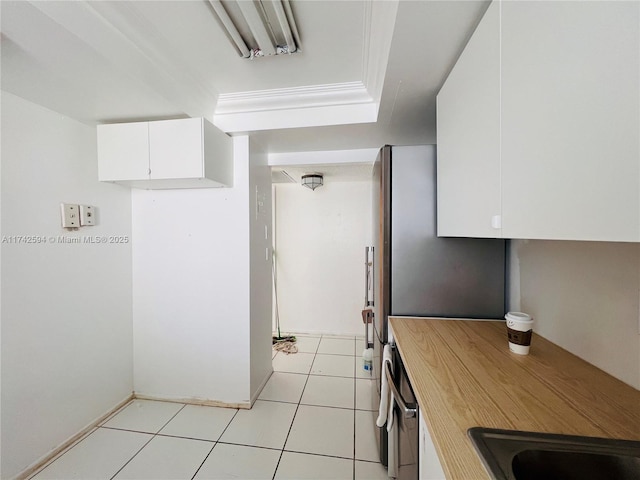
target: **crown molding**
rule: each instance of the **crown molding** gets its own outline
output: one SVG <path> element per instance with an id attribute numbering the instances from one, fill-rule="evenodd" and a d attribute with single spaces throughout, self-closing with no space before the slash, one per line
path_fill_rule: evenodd
<path id="1" fill-rule="evenodd" d="M 365 3 L 365 43 L 363 49 L 363 82 L 366 86 L 367 90 L 374 100 L 379 103 L 381 98 L 384 81 L 386 74 L 399 4 L 399 0 L 388 0 L 386 1 L 374 1 Z"/>
<path id="2" fill-rule="evenodd" d="M 234 93 L 219 95 L 213 123 L 224 132 L 250 131 L 302 127 L 375 122 L 377 118 L 378 106 L 362 82 L 346 82 L 333 84 Z"/>
<path id="3" fill-rule="evenodd" d="M 364 41 L 362 55 L 362 81 L 267 90 L 243 92 L 219 95 L 214 117 L 214 125 L 226 132 L 240 132 L 277 129 L 377 122 L 379 105 L 390 52 L 399 0 L 379 1 L 367 0 L 363 2 L 364 14 Z"/>
<path id="4" fill-rule="evenodd" d="M 332 84 L 254 91 L 225 94 L 219 94 L 216 115 L 223 115 L 233 113 L 250 113 L 283 109 L 290 109 L 311 108 L 320 106 L 354 104 L 367 103 L 373 101 L 364 84 L 356 81 Z"/>

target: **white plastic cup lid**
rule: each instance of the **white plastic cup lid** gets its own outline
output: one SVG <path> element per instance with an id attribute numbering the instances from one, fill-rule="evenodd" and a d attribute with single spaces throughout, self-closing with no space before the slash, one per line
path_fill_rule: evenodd
<path id="1" fill-rule="evenodd" d="M 505 319 L 520 322 L 531 322 L 532 320 L 531 316 L 525 313 L 521 312 L 509 312 L 505 315 Z"/>

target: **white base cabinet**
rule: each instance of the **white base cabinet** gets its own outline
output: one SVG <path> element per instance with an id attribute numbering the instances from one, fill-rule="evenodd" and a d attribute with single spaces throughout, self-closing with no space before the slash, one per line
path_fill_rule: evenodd
<path id="1" fill-rule="evenodd" d="M 99 125 L 97 129 L 99 174 L 99 181 L 114 182 L 135 188 L 154 189 L 229 187 L 233 185 L 233 139 L 202 118 L 187 119 Z"/>
<path id="2" fill-rule="evenodd" d="M 443 480 L 446 478 L 440 462 L 433 442 L 430 435 L 423 417 L 421 415 L 419 423 L 419 480 Z"/>
<path id="3" fill-rule="evenodd" d="M 569 2 L 557 1 L 493 1 L 438 96 L 438 235 L 448 236 L 640 242 L 640 1 Z"/>

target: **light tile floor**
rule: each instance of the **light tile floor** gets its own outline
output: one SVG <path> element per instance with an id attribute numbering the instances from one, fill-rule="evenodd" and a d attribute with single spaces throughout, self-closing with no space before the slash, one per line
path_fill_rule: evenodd
<path id="1" fill-rule="evenodd" d="M 363 340 L 352 337 L 298 335 L 299 354 L 275 353 L 273 359 L 274 372 L 251 410 L 241 410 L 135 399 L 30 478 L 39 480 L 50 479 L 261 479 L 270 480 L 335 479 L 388 480 L 387 471 L 379 464 L 374 434 L 371 396 L 375 390 L 368 373 L 363 371 L 360 356 Z"/>

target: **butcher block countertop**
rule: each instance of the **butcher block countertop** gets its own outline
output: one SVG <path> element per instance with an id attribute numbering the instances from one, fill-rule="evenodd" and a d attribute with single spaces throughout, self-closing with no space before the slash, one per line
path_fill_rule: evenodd
<path id="1" fill-rule="evenodd" d="M 467 429 L 476 426 L 505 429 L 640 440 L 640 392 L 538 335 L 534 332 L 529 356 L 522 356 L 511 353 L 508 348 L 505 322 L 501 321 L 455 320 L 420 318 L 391 317 L 390 321 L 398 348 L 446 476 L 450 479 L 480 479 L 489 478 L 467 434 Z"/>

